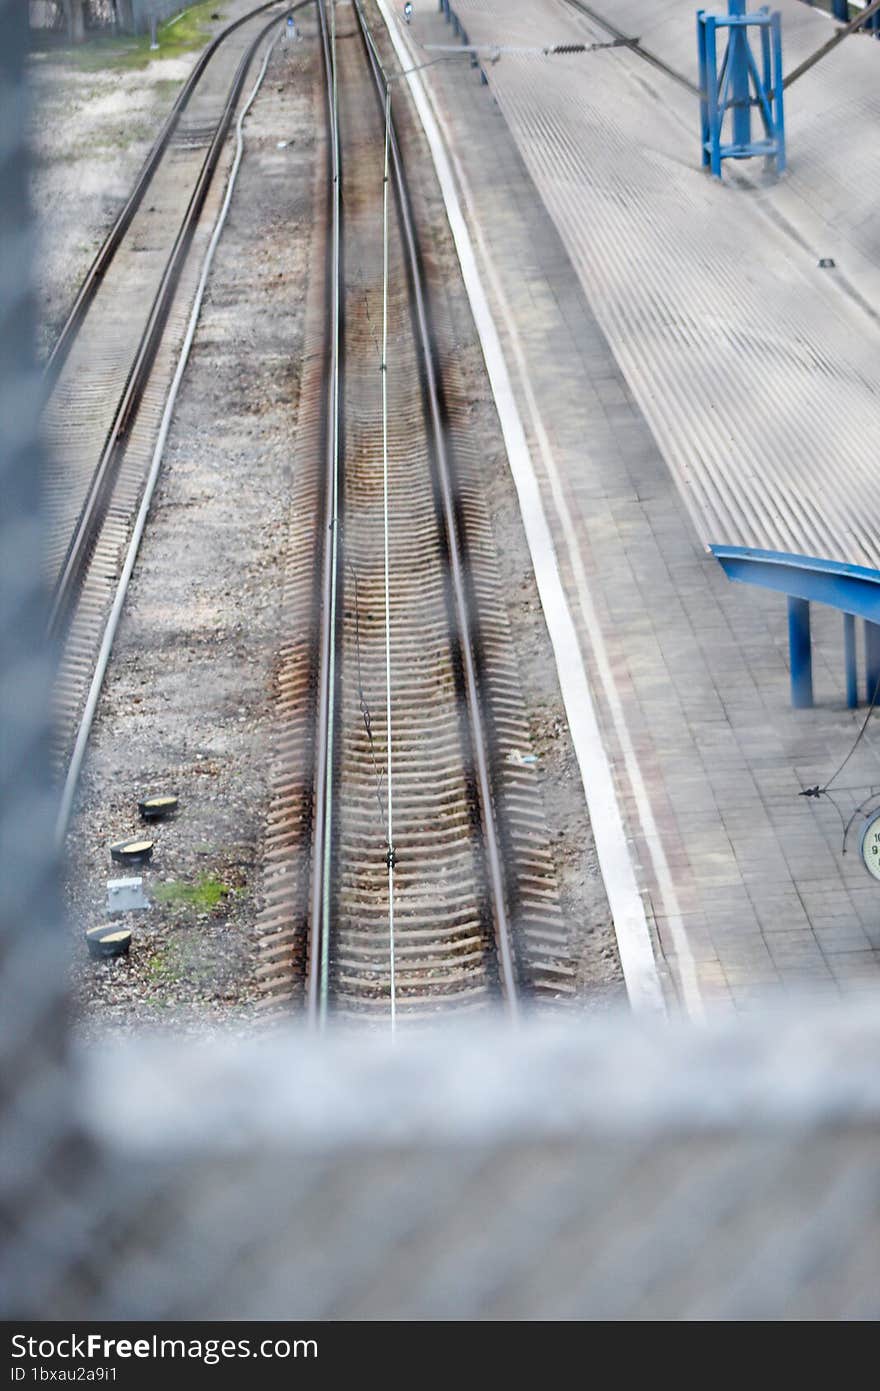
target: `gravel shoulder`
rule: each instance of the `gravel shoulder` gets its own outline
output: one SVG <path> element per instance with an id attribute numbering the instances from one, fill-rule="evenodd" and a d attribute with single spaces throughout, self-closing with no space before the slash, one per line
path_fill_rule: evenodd
<path id="1" fill-rule="evenodd" d="M 259 995 L 254 976 L 259 851 L 263 836 L 274 711 L 273 691 L 289 504 L 290 466 L 302 354 L 303 313 L 315 157 L 317 53 L 314 45 L 277 44 L 265 82 L 246 126 L 245 154 L 228 221 L 216 257 L 165 457 L 164 466 L 96 720 L 71 837 L 69 894 L 75 941 L 75 977 L 82 1025 L 88 1034 L 102 1028 L 167 1025 L 204 1032 L 215 1027 L 249 1027 Z M 82 931 L 106 918 L 106 880 L 141 873 L 152 907 L 129 918 L 135 939 L 129 957 L 96 965 L 87 958 Z M 148 791 L 179 792 L 177 818 L 156 827 L 153 861 L 141 871 L 111 865 L 109 844 L 141 832 L 136 801 Z"/>

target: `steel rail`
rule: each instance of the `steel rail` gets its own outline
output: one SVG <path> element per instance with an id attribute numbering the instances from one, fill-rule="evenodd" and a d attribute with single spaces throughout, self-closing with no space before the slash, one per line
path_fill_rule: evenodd
<path id="1" fill-rule="evenodd" d="M 412 286 L 430 416 L 449 567 L 455 623 L 464 676 L 485 858 L 493 915 L 500 984 L 507 1009 L 514 1018 L 518 1011 L 518 982 L 507 904 L 504 873 L 487 752 L 487 735 L 481 709 L 480 689 L 471 634 L 470 608 L 462 563 L 460 538 L 438 388 L 424 284 L 409 193 L 393 119 L 389 131 L 394 176 Z M 385 71 L 359 0 L 353 0 L 363 40 L 384 115 L 387 85 L 394 80 Z"/>
<path id="2" fill-rule="evenodd" d="M 326 78 L 330 143 L 330 187 L 331 233 L 328 289 L 329 357 L 326 396 L 326 471 L 320 611 L 316 754 L 312 852 L 312 875 L 306 981 L 307 1016 L 312 1025 L 323 1026 L 327 1018 L 331 895 L 333 811 L 333 792 L 336 679 L 337 597 L 339 573 L 338 536 L 339 466 L 339 381 L 341 220 L 340 212 L 341 156 L 339 140 L 335 60 L 324 0 L 317 0 Z"/>
<path id="3" fill-rule="evenodd" d="M 234 31 L 260 13 L 277 5 L 281 0 L 267 0 L 226 27 L 206 46 L 182 87 L 138 175 L 127 200 L 88 269 L 63 326 L 44 365 L 44 381 L 50 389 L 66 360 L 81 325 L 104 277 L 140 205 L 180 120 L 211 59 L 222 44 Z"/>
<path id="4" fill-rule="evenodd" d="M 240 60 L 214 133 L 173 245 L 132 365 L 130 369 L 87 494 L 76 522 L 60 573 L 53 589 L 48 622 L 49 639 L 56 639 L 63 630 L 72 608 L 98 532 L 106 514 L 123 448 L 154 362 L 180 277 L 211 183 L 222 153 L 235 110 L 249 69 L 261 41 L 279 17 L 310 2 L 303 0 L 297 5 L 284 8 L 275 0 L 272 7 L 280 10 L 259 32 Z"/>

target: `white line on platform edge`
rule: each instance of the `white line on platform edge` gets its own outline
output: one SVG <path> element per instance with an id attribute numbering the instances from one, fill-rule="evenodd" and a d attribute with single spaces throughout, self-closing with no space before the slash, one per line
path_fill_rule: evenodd
<path id="1" fill-rule="evenodd" d="M 589 812 L 599 863 L 612 915 L 629 1001 L 636 1012 L 664 1013 L 666 1007 L 650 933 L 630 854 L 610 764 L 604 747 L 577 634 L 562 583 L 541 492 L 496 324 L 484 289 L 450 161 L 454 161 L 462 190 L 467 183 L 449 142 L 440 134 L 442 121 L 417 71 L 406 77 L 431 152 L 495 400 L 523 522 Z M 503 312 L 558 513 L 577 583 L 581 611 L 637 800 L 674 942 L 685 1006 L 692 1017 L 702 1017 L 703 1009 L 694 965 L 646 789 L 637 762 L 577 547 L 573 524 L 565 502 L 547 434 L 540 419 L 516 331 L 485 248 L 481 245 L 484 264 Z M 416 57 L 392 19 L 386 0 L 376 0 L 402 68 L 415 67 Z"/>

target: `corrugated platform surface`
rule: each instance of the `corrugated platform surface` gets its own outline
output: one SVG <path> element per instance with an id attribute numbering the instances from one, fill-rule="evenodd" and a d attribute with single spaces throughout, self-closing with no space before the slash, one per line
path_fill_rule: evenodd
<path id="1" fill-rule="evenodd" d="M 851 750 L 865 712 L 845 708 L 841 615 L 813 605 L 814 709 L 790 708 L 786 607 L 781 595 L 728 582 L 706 544 L 748 544 L 876 565 L 880 550 L 877 501 L 872 488 L 878 432 L 880 257 L 873 251 L 877 121 L 871 113 L 880 42 L 854 37 L 791 89 L 788 107 L 790 174 L 775 185 L 756 161 L 727 168 L 723 185 L 701 171 L 697 98 L 660 69 L 621 49 L 554 57 L 503 52 L 486 66 L 488 89 L 465 60 L 435 63 L 424 72 L 449 150 L 538 481 L 664 985 L 689 1009 L 764 1006 L 769 993 L 875 990 L 880 984 L 880 888 L 858 860 L 859 805 L 880 787 L 876 715 L 833 788 L 839 807 L 799 795 L 829 778 Z M 456 0 L 471 41 L 534 48 L 609 37 L 562 0 Z M 695 73 L 694 4 L 595 0 L 624 29 L 689 78 Z M 789 69 L 831 33 L 828 17 L 784 0 L 784 45 Z M 422 0 L 408 30 L 413 65 L 434 56 L 419 45 L 457 43 L 433 2 Z M 842 819 L 854 818 L 844 855 Z M 818 269 L 822 256 L 834 257 L 837 270 Z"/>
<path id="2" fill-rule="evenodd" d="M 757 161 L 727 165 L 723 185 L 699 169 L 697 99 L 627 49 L 545 57 L 505 53 L 487 69 L 492 89 L 584 285 L 590 301 L 679 485 L 703 541 L 796 552 L 877 567 L 880 562 L 880 494 L 873 485 L 880 420 L 880 328 L 870 303 L 880 306 L 880 236 L 875 197 L 880 184 L 880 43 L 854 36 L 789 90 L 790 174 L 774 188 Z M 456 6 L 472 42 L 530 46 L 600 41 L 609 34 L 562 0 L 461 0 Z M 600 0 L 591 7 L 694 81 L 696 77 L 695 5 L 687 0 Z M 829 19 L 796 0 L 782 0 L 786 71 L 830 36 Z M 837 270 L 819 269 L 819 257 L 833 257 Z"/>

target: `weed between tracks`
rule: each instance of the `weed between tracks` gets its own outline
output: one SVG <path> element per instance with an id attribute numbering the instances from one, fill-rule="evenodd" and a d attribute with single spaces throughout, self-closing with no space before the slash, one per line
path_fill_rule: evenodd
<path id="1" fill-rule="evenodd" d="M 194 908 L 201 911 L 210 911 L 219 905 L 232 891 L 230 887 L 210 876 L 205 876 L 194 883 L 183 881 L 172 881 L 155 886 L 154 895 L 157 902 L 168 905 L 177 905 Z"/>

